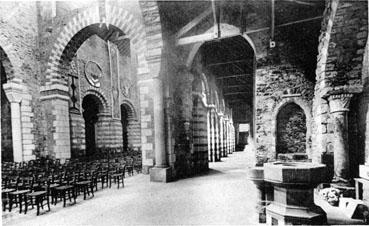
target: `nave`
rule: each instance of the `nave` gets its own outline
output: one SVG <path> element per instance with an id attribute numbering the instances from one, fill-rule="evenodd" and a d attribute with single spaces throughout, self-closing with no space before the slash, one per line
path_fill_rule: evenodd
<path id="1" fill-rule="evenodd" d="M 32 212 L 36 211 L 31 209 L 30 214 L 20 214 L 16 211 L 8 212 L 3 212 L 3 225 L 113 225 L 207 225 L 211 224 L 224 225 L 237 224 L 247 225 L 259 222 L 256 210 L 257 192 L 255 186 L 247 177 L 248 166 L 252 166 L 250 152 L 235 152 L 220 162 L 210 163 L 210 169 L 208 173 L 195 177 L 180 180 L 165 184 L 161 183 L 150 183 L 147 176 L 140 174 L 125 179 L 125 187 L 121 189 L 114 188 L 101 190 L 95 193 L 95 197 L 88 200 L 83 200 L 79 197 L 76 204 L 63 208 L 61 202 L 51 208 L 51 212 L 45 212 L 36 218 Z"/>

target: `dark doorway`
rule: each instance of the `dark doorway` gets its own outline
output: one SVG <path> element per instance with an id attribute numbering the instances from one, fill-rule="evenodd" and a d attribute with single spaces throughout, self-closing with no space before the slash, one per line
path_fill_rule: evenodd
<path id="1" fill-rule="evenodd" d="M 6 96 L 6 95 L 3 89 L 3 84 L 7 83 L 7 79 L 4 67 L 3 66 L 2 60 L 0 57 L 0 64 L 1 86 L 1 148 L 2 146 L 1 155 L 2 161 L 5 161 L 9 162 L 13 161 L 13 154 L 12 137 L 11 116 L 11 112 L 10 103 Z"/>
<path id="2" fill-rule="evenodd" d="M 84 108 L 83 115 L 85 122 L 85 130 L 86 152 L 86 156 L 91 156 L 96 153 L 96 136 L 95 125 L 98 120 L 99 106 L 99 101 L 97 97 L 93 95 L 87 95 L 83 100 L 82 104 L 83 110 Z"/>
<path id="3" fill-rule="evenodd" d="M 307 129 L 306 124 L 306 117 L 304 112 L 301 107 L 294 103 L 289 103 L 282 108 L 278 114 L 277 119 L 277 145 L 276 143 L 277 150 L 277 154 L 281 153 L 285 154 L 290 153 L 306 153 L 306 133 Z"/>
<path id="4" fill-rule="evenodd" d="M 123 149 L 124 152 L 126 153 L 128 150 L 128 114 L 127 110 L 124 105 L 121 105 L 121 115 L 122 131 Z"/>

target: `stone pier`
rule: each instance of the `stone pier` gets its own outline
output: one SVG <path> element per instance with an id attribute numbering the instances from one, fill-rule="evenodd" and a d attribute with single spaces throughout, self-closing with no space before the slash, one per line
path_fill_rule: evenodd
<path id="1" fill-rule="evenodd" d="M 329 100 L 330 112 L 333 117 L 334 127 L 334 175 L 333 182 L 347 182 L 350 174 L 349 169 L 349 161 L 348 138 L 348 123 L 347 112 L 349 111 L 349 107 L 350 101 L 353 95 L 351 94 L 341 94 L 339 95 L 332 95 L 327 99 Z"/>

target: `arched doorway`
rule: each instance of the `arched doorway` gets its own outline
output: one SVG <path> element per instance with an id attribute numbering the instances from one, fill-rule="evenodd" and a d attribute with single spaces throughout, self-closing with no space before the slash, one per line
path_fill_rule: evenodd
<path id="1" fill-rule="evenodd" d="M 125 100 L 123 104 L 120 105 L 121 114 L 122 134 L 123 151 L 126 153 L 128 152 L 130 148 L 136 148 L 140 146 L 141 145 L 140 136 L 140 128 L 139 121 L 136 120 L 136 114 L 134 108 L 132 104 L 126 100 Z"/>
<path id="2" fill-rule="evenodd" d="M 193 73 L 200 75 L 204 74 L 208 78 L 209 86 L 213 90 L 209 95 L 212 100 L 209 104 L 214 105 L 214 109 L 210 112 L 210 139 L 210 148 L 213 152 L 209 151 L 210 160 L 219 161 L 221 157 L 226 157 L 224 149 L 227 148 L 229 154 L 233 148 L 233 136 L 240 137 L 235 133 L 230 133 L 241 124 L 250 124 L 250 136 L 254 136 L 255 106 L 254 95 L 255 91 L 254 87 L 255 63 L 255 53 L 254 46 L 251 41 L 247 36 L 235 35 L 204 42 L 200 46 L 195 44 L 188 58 L 187 63 Z M 241 144 L 237 143 L 238 149 L 243 150 L 245 144 Z M 227 123 L 227 130 L 222 123 Z"/>
<path id="3" fill-rule="evenodd" d="M 0 49 L 0 64 L 1 86 L 1 157 L 2 161 L 12 161 L 14 160 L 13 153 L 12 134 L 11 115 L 11 110 L 10 103 L 7 97 L 3 88 L 3 84 L 7 83 L 7 77 L 4 66 L 4 62 L 6 59 L 5 52 L 4 54 L 1 48 Z"/>
<path id="4" fill-rule="evenodd" d="M 87 156 L 91 156 L 95 154 L 96 152 L 96 123 L 98 120 L 98 114 L 100 111 L 101 102 L 100 101 L 97 97 L 91 94 L 84 96 L 82 103 L 83 113 L 83 117 L 85 121 L 85 138 L 86 150 L 85 155 Z"/>
<path id="5" fill-rule="evenodd" d="M 277 118 L 277 129 L 276 133 L 277 137 L 276 144 L 276 151 L 278 157 L 278 154 L 303 153 L 306 153 L 306 135 L 307 131 L 306 122 L 306 116 L 303 109 L 295 103 L 290 102 L 283 106 L 278 113 Z"/>

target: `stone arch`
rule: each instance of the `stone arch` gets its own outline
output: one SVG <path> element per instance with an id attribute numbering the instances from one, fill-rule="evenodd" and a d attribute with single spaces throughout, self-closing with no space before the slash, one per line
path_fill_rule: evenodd
<path id="1" fill-rule="evenodd" d="M 101 23 L 98 9 L 98 5 L 87 9 L 73 17 L 61 31 L 59 37 L 53 47 L 49 59 L 46 72 L 46 85 L 59 84 L 66 85 L 60 78 L 60 70 L 62 67 L 63 56 L 70 50 L 75 52 L 79 47 L 90 35 L 82 35 L 80 40 L 72 41 L 76 35 L 81 35 L 79 32 L 85 28 L 92 25 Z M 145 55 L 147 50 L 146 33 L 143 25 L 130 13 L 124 9 L 108 4 L 106 6 L 107 15 L 112 15 L 107 17 L 105 23 L 116 27 L 126 35 L 131 40 L 132 48 L 134 48 L 137 53 L 138 67 L 138 74 L 147 73 L 149 70 Z"/>
<path id="2" fill-rule="evenodd" d="M 128 114 L 128 118 L 131 120 L 138 120 L 137 115 L 137 113 L 135 108 L 133 104 L 128 100 L 123 100 L 121 104 L 122 107 L 123 105 L 126 109 Z"/>
<path id="3" fill-rule="evenodd" d="M 90 7 L 74 16 L 62 27 L 57 39 L 51 49 L 45 73 L 46 78 L 45 83 L 41 88 L 42 102 L 43 107 L 58 105 L 61 111 L 54 111 L 50 114 L 46 116 L 48 121 L 56 125 L 54 130 L 48 138 L 46 148 L 51 153 L 55 153 L 55 156 L 63 161 L 70 156 L 70 143 L 66 142 L 70 139 L 70 125 L 63 123 L 67 116 L 63 113 L 69 111 L 69 100 L 70 102 L 66 77 L 63 73 L 65 69 L 63 59 L 63 54 L 75 52 L 82 43 L 81 41 L 86 39 L 98 31 L 92 30 L 90 33 L 78 34 L 82 29 L 92 26 L 99 25 L 111 27 L 123 35 L 130 39 L 131 47 L 137 54 L 137 70 L 139 91 L 143 87 L 147 89 L 152 89 L 148 84 L 154 79 L 158 82 L 154 84 L 161 87 L 160 73 L 161 63 L 161 57 L 163 45 L 159 9 L 155 1 L 138 1 L 138 5 L 142 14 L 142 18 L 135 18 L 127 9 L 115 6 L 114 3 L 107 2 L 105 6 L 107 18 L 100 17 L 99 12 L 99 5 L 95 3 Z M 156 140 L 161 140 L 161 133 L 155 133 L 155 140 L 148 139 L 151 135 L 142 134 L 142 140 L 146 139 L 145 143 L 147 148 L 143 152 L 152 154 L 154 152 L 153 147 L 157 150 L 162 150 L 162 143 L 156 144 Z M 152 106 L 146 106 L 141 103 L 140 108 L 145 110 L 140 112 L 141 115 L 155 115 L 155 119 L 162 119 L 156 116 L 162 114 L 162 109 L 158 110 L 156 114 L 152 113 Z M 143 154 L 143 164 L 153 165 L 153 158 L 148 155 Z M 109 113 L 105 112 L 102 118 L 105 124 L 109 124 Z M 100 137 L 102 144 L 111 145 L 115 146 L 115 144 L 108 143 L 106 137 Z M 145 93 L 143 100 L 152 101 L 152 96 Z M 57 142 L 62 136 L 66 141 L 65 143 Z M 155 100 L 161 102 L 158 93 Z M 115 120 L 115 126 L 119 123 Z M 72 37 L 76 37 L 74 41 Z M 146 29 L 149 30 L 146 34 Z"/>
<path id="4" fill-rule="evenodd" d="M 137 117 L 137 113 L 133 104 L 128 100 L 123 100 L 120 106 L 121 113 L 122 135 L 123 146 L 123 151 L 128 151 L 130 146 L 131 147 L 141 147 L 140 127 L 140 123 Z"/>
<path id="5" fill-rule="evenodd" d="M 10 61 L 4 50 L 0 47 L 0 63 L 1 85 L 1 125 L 0 129 L 1 133 L 1 157 L 2 161 L 7 161 L 11 162 L 14 161 L 13 146 L 12 122 L 11 111 L 11 103 L 7 96 L 3 85 L 6 84 L 13 73 L 14 72 Z"/>
<path id="6" fill-rule="evenodd" d="M 104 130 L 105 125 L 101 124 L 101 114 L 104 113 L 103 100 L 97 94 L 92 92 L 84 96 L 82 100 L 82 105 L 83 111 L 82 116 L 84 120 L 84 128 L 85 148 L 85 152 L 84 150 L 86 156 L 91 156 L 95 155 L 98 148 L 100 146 L 98 138 L 99 132 L 100 131 Z M 97 104 L 97 109 L 96 107 Z"/>
<path id="7" fill-rule="evenodd" d="M 15 70 L 13 66 L 12 62 L 7 54 L 7 53 L 0 45 L 0 60 L 2 63 L 2 67 L 3 65 L 5 72 L 7 82 L 8 81 L 13 78 L 14 78 L 15 74 Z"/>
<path id="8" fill-rule="evenodd" d="M 369 5 L 362 1 L 343 1 L 333 0 L 327 2 L 323 18 L 321 32 L 319 39 L 318 54 L 318 58 L 316 73 L 317 76 L 316 80 L 321 82 L 319 85 L 322 91 L 321 96 L 325 98 L 338 87 L 343 89 L 349 93 L 357 93 L 362 91 L 360 78 L 363 66 L 362 61 L 357 59 L 363 59 L 365 45 L 368 35 L 367 29 L 368 25 L 367 13 Z M 346 32 L 348 30 L 351 32 Z"/>
<path id="9" fill-rule="evenodd" d="M 256 75 L 256 64 L 257 52 L 258 50 L 253 40 L 245 33 L 241 33 L 241 29 L 231 24 L 221 23 L 222 34 L 222 38 L 231 38 L 239 36 L 243 38 L 246 44 L 252 49 L 253 53 L 252 77 L 252 86 L 255 93 L 256 87 L 255 77 Z M 192 47 L 187 56 L 184 56 L 184 59 L 186 59 L 186 65 L 188 68 L 192 68 L 197 54 L 202 46 L 205 42 L 204 40 L 203 42 L 195 43 Z M 253 95 L 252 102 L 252 121 L 250 124 L 250 131 L 251 131 L 250 135 L 253 137 L 256 132 L 255 119 L 256 121 L 256 100 L 255 95 Z M 208 100 L 207 100 L 209 104 L 215 104 L 214 95 L 209 91 Z M 202 34 L 204 34 L 213 32 L 212 28 L 207 31 Z"/>
<path id="10" fill-rule="evenodd" d="M 228 24 L 224 23 L 220 24 L 223 29 L 226 28 L 226 30 L 222 30 L 222 38 L 230 38 L 234 36 L 242 36 L 248 44 L 249 44 L 253 51 L 255 59 L 256 59 L 256 55 L 257 51 L 256 47 L 253 41 L 252 40 L 246 33 L 242 34 L 241 33 L 239 28 L 233 25 Z M 202 41 L 194 44 L 186 57 L 186 67 L 191 68 L 196 55 L 200 48 L 205 42 L 206 41 Z M 205 34 L 211 32 L 212 32 L 213 28 L 212 28 L 207 31 L 202 34 Z"/>
<path id="11" fill-rule="evenodd" d="M 304 100 L 300 97 L 288 97 L 284 99 L 274 108 L 273 114 L 272 127 L 273 143 L 275 144 L 275 148 L 274 152 L 276 155 L 277 151 L 276 149 L 277 137 L 277 121 L 278 115 L 283 108 L 287 105 L 292 103 L 295 104 L 300 107 L 303 111 L 305 115 L 306 119 L 306 155 L 307 153 L 310 159 L 312 157 L 311 148 L 311 137 L 312 115 L 312 110 L 309 104 Z"/>
<path id="12" fill-rule="evenodd" d="M 99 91 L 94 89 L 90 89 L 88 90 L 82 94 L 81 99 L 82 100 L 88 95 L 92 95 L 96 97 L 99 101 L 101 105 L 99 107 L 99 112 L 101 113 L 110 111 L 109 110 L 109 105 L 107 99 L 105 97 L 105 93 L 104 95 L 103 91 Z"/>

